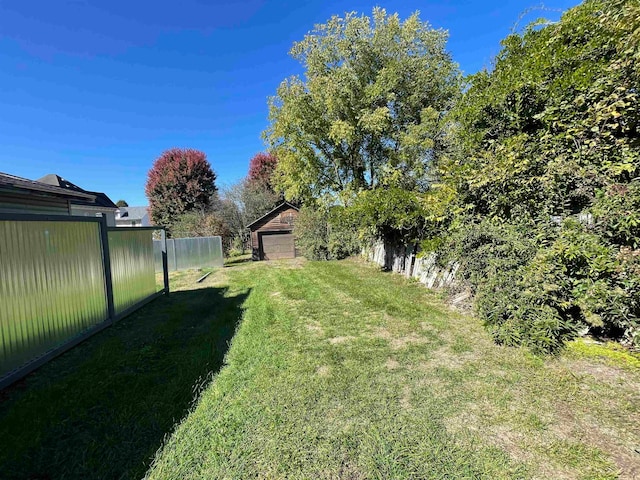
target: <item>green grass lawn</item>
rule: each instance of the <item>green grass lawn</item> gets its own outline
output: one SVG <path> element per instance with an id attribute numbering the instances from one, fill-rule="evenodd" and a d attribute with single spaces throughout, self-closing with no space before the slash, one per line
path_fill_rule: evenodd
<path id="1" fill-rule="evenodd" d="M 524 350 L 494 346 L 477 320 L 450 312 L 436 295 L 402 277 L 377 271 L 374 267 L 356 261 L 314 263 L 292 262 L 252 264 L 220 272 L 208 281 L 213 285 L 236 285 L 250 290 L 244 318 L 226 358 L 227 365 L 202 393 L 196 405 L 160 450 L 147 476 L 152 479 L 179 478 L 324 478 L 328 479 L 403 478 L 582 478 L 587 479 L 634 478 L 640 474 L 640 369 L 634 356 L 601 355 L 584 342 L 559 358 L 538 359 Z"/>
<path id="2" fill-rule="evenodd" d="M 312 262 L 296 261 L 245 263 L 237 261 L 195 285 L 200 272 L 173 275 L 171 297 L 162 298 L 52 362 L 6 392 L 0 402 L 0 478 L 140 478 L 146 473 L 149 479 L 199 479 L 298 478 L 313 479 L 578 478 L 589 479 L 632 478 L 640 477 L 640 359 L 612 347 L 577 341 L 561 357 L 538 358 L 521 349 L 497 347 L 476 319 L 449 311 L 439 296 L 417 284 L 359 261 Z"/>

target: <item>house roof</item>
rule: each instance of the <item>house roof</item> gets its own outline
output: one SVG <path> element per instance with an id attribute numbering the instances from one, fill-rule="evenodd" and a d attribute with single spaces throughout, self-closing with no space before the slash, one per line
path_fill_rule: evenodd
<path id="1" fill-rule="evenodd" d="M 148 215 L 148 206 L 137 206 L 133 207 L 119 207 L 120 216 L 115 221 L 122 220 L 141 220 L 144 216 Z"/>
<path id="2" fill-rule="evenodd" d="M 280 210 L 284 208 L 292 208 L 299 211 L 298 207 L 286 201 L 284 201 L 279 204 L 273 209 L 262 216 L 258 218 L 245 227 L 251 229 L 251 227 Z"/>
<path id="3" fill-rule="evenodd" d="M 87 191 L 56 174 L 48 174 L 37 180 L 37 182 L 61 188 L 67 190 L 75 192 L 89 194 L 93 196 L 93 201 L 84 202 L 75 202 L 85 205 L 89 205 L 107 208 L 117 209 L 118 208 L 105 193 L 95 192 Z"/>
<path id="4" fill-rule="evenodd" d="M 47 184 L 0 172 L 0 188 L 22 191 L 26 191 L 51 195 L 59 197 L 72 198 L 90 201 L 94 201 L 96 197 L 91 192 L 69 190 L 58 186 Z"/>

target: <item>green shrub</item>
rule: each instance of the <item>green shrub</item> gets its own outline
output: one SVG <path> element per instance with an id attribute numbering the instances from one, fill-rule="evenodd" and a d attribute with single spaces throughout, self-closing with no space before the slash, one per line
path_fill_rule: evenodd
<path id="1" fill-rule="evenodd" d="M 532 249 L 520 250 L 507 247 L 505 243 L 496 242 L 496 236 L 484 236 L 492 241 L 481 244 L 470 242 L 460 250 L 467 271 L 466 276 L 476 290 L 475 304 L 478 314 L 486 323 L 496 341 L 508 345 L 526 345 L 538 352 L 553 352 L 586 328 L 597 335 L 615 338 L 624 338 L 630 345 L 640 346 L 640 252 L 608 244 L 588 226 L 570 218 L 558 227 L 557 236 L 549 245 L 541 241 L 534 256 L 526 255 Z"/>
<path id="2" fill-rule="evenodd" d="M 297 244 L 302 251 L 305 257 L 311 260 L 319 260 L 342 259 L 358 253 L 361 249 L 361 244 L 354 226 L 343 207 L 333 207 L 329 209 L 321 208 L 316 208 L 305 206 L 300 211 L 296 220 L 294 231 Z"/>

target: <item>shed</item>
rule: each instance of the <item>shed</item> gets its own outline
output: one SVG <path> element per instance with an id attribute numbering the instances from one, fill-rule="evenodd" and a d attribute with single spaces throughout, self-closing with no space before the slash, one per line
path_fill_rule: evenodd
<path id="1" fill-rule="evenodd" d="M 298 255 L 293 234 L 293 227 L 299 211 L 299 208 L 287 202 L 282 202 L 272 210 L 254 221 L 247 226 L 251 233 L 252 255 L 252 260 L 270 260 L 288 258 L 294 258 Z"/>

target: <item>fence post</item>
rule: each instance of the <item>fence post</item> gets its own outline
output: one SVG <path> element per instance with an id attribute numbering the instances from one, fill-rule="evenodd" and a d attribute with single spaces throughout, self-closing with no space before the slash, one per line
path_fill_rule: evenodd
<path id="1" fill-rule="evenodd" d="M 166 232 L 164 228 L 161 231 L 161 242 L 162 264 L 163 270 L 164 292 L 165 294 L 169 294 L 169 283 L 168 266 L 167 247 L 167 243 Z"/>
<path id="2" fill-rule="evenodd" d="M 115 318 L 115 311 L 113 291 L 113 282 L 111 270 L 110 256 L 107 225 L 106 221 L 106 217 L 102 216 L 99 223 L 101 236 L 103 260 L 105 283 L 107 298 L 108 317 L 109 322 L 113 323 Z"/>
<path id="3" fill-rule="evenodd" d="M 178 270 L 177 255 L 177 251 L 176 240 L 172 238 L 171 240 L 173 248 L 173 262 L 174 270 L 176 271 Z"/>

